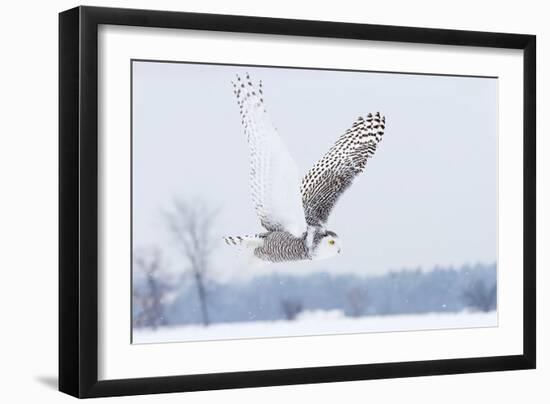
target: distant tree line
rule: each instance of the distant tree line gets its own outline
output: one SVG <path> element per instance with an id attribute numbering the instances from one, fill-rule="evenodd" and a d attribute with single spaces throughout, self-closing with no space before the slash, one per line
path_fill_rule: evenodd
<path id="1" fill-rule="evenodd" d="M 496 264 L 488 265 L 479 264 L 472 266 L 465 265 L 459 268 L 449 268 L 437 267 L 430 271 L 412 270 L 393 271 L 381 276 L 365 277 L 349 274 L 336 275 L 324 272 L 301 276 L 278 274 L 274 273 L 256 277 L 246 282 L 221 283 L 211 280 L 197 288 L 197 282 L 179 282 L 163 289 L 171 291 L 173 297 L 161 305 L 163 324 L 201 324 L 228 322 L 286 320 L 293 321 L 303 310 L 341 310 L 346 316 L 355 317 L 374 315 L 414 314 L 433 312 L 488 311 L 495 310 L 497 302 L 497 277 Z M 138 277 L 141 281 L 134 282 L 134 295 L 147 295 L 148 277 Z M 134 326 L 147 326 L 147 322 L 139 321 L 139 310 L 134 310 Z M 204 319 L 204 295 L 208 296 L 208 323 Z"/>

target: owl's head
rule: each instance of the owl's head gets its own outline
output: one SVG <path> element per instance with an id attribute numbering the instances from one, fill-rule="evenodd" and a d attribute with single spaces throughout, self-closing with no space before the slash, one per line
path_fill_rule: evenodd
<path id="1" fill-rule="evenodd" d="M 332 231 L 325 231 L 318 236 L 314 246 L 313 253 L 313 259 L 323 259 L 333 257 L 341 254 L 342 250 L 342 243 L 340 239 L 336 233 Z"/>

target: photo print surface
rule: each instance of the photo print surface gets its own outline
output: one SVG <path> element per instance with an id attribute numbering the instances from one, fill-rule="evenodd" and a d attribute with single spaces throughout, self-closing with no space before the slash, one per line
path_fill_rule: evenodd
<path id="1" fill-rule="evenodd" d="M 210 64 L 141 60 L 132 60 L 132 343 L 153 343 L 482 327 L 497 327 L 497 183 L 498 161 L 497 78 Z"/>

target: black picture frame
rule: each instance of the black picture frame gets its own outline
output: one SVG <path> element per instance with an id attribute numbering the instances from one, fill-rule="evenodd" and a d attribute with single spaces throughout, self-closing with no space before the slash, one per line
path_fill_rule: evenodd
<path id="1" fill-rule="evenodd" d="M 143 10 L 88 7 L 82 6 L 59 13 L 59 24 L 59 390 L 79 398 L 283 385 L 494 371 L 535 368 L 536 364 L 536 159 L 536 37 L 532 35 L 463 31 L 271 18 Z M 524 209 L 523 250 L 523 354 L 519 355 L 458 359 L 253 371 L 211 374 L 202 374 L 98 381 L 98 174 L 98 28 L 99 24 L 187 29 L 399 42 L 518 49 L 523 50 L 523 127 Z"/>

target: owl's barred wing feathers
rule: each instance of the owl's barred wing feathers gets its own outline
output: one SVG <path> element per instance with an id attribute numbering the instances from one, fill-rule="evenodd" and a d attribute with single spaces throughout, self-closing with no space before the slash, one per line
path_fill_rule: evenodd
<path id="1" fill-rule="evenodd" d="M 307 225 L 324 226 L 333 208 L 341 194 L 350 186 L 354 178 L 363 171 L 369 158 L 373 156 L 385 130 L 385 117 L 377 113 L 373 115 L 369 113 L 366 118 L 360 117 L 355 121 L 351 128 L 347 130 L 305 176 L 302 181 L 301 190 L 303 204 Z"/>
<path id="2" fill-rule="evenodd" d="M 245 78 L 237 76 L 236 81 L 232 82 L 239 106 L 242 123 L 249 147 L 250 157 L 250 184 L 253 203 L 258 216 L 263 227 L 269 231 L 285 230 L 297 236 L 302 235 L 306 230 L 306 225 L 299 188 L 300 184 L 300 177 L 297 166 L 270 120 L 265 108 L 263 97 L 263 91 L 261 81 L 257 87 L 247 74 Z"/>

